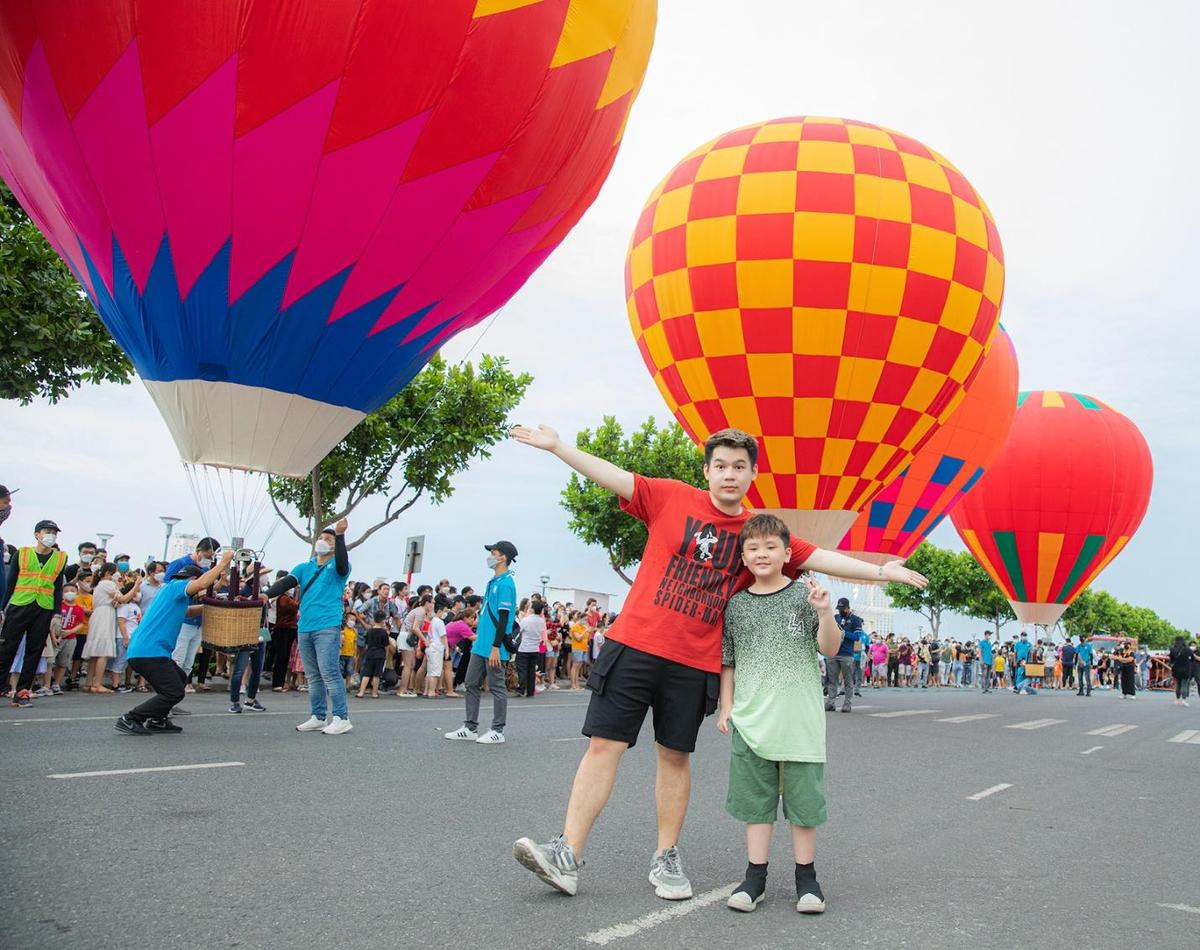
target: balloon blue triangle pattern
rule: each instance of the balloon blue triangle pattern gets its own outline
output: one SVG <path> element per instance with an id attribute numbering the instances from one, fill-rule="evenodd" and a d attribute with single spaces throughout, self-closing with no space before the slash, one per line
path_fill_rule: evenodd
<path id="1" fill-rule="evenodd" d="M 231 244 L 226 241 L 184 298 L 180 295 L 169 239 L 164 235 L 143 291 L 139 291 L 120 246 L 113 241 L 113 290 L 110 295 L 91 258 L 83 251 L 95 295 L 90 299 L 109 330 L 144 379 L 160 381 L 193 380 L 222 381 L 290 393 L 368 413 L 380 407 L 416 375 L 435 351 L 428 346 L 444 327 L 442 323 L 411 341 L 404 340 L 439 301 L 433 302 L 374 335 L 370 331 L 404 284 L 399 284 L 331 324 L 328 318 L 351 269 L 347 267 L 285 308 L 281 304 L 295 254 L 288 254 L 231 305 L 228 294 Z"/>

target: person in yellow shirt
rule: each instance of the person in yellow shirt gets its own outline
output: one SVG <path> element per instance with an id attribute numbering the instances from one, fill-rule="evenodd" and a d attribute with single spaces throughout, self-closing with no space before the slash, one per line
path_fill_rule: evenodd
<path id="1" fill-rule="evenodd" d="M 576 612 L 571 615 L 568 631 L 570 640 L 571 654 L 569 669 L 570 682 L 572 690 L 577 690 L 581 688 L 579 681 L 588 660 L 589 638 L 589 631 L 580 613 Z"/>
<path id="2" fill-rule="evenodd" d="M 351 681 L 354 671 L 354 663 L 357 646 L 357 632 L 354 626 L 354 613 L 352 609 L 346 609 L 344 617 L 339 662 L 341 674 L 345 682 L 347 689 L 351 689 Z"/>

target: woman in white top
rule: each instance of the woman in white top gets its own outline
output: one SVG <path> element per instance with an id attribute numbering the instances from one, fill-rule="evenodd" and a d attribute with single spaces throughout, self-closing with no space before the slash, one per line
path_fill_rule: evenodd
<path id="1" fill-rule="evenodd" d="M 536 695 L 536 686 L 538 666 L 543 654 L 543 644 L 546 638 L 545 605 L 539 600 L 531 600 L 528 612 L 519 618 L 520 638 L 516 660 L 520 694 L 530 697 Z"/>
<path id="2" fill-rule="evenodd" d="M 87 678 L 82 691 L 94 693 L 112 693 L 110 689 L 103 685 L 106 666 L 109 658 L 114 657 L 116 653 L 117 622 L 115 600 L 120 595 L 114 579 L 118 569 L 114 563 L 106 563 L 100 569 L 93 592 L 93 609 L 88 628 L 88 634 L 81 657 L 88 661 Z"/>

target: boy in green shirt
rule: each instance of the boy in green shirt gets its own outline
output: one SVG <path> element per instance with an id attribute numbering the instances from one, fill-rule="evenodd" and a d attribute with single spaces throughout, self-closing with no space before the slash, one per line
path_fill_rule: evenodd
<path id="1" fill-rule="evenodd" d="M 721 682 L 718 728 L 724 735 L 733 730 L 727 812 L 747 825 L 748 868 L 745 879 L 726 902 L 731 909 L 752 912 L 764 898 L 771 836 L 781 797 L 791 832 L 796 864 L 797 912 L 822 913 L 826 902 L 815 875 L 816 826 L 826 821 L 823 770 L 825 759 L 825 719 L 818 654 L 836 656 L 843 637 L 832 612 L 830 594 L 808 575 L 794 582 L 782 574 L 789 555 L 790 535 L 785 523 L 770 514 L 750 517 L 741 533 L 742 560 L 755 578 L 753 585 L 731 597 L 724 617 Z"/>

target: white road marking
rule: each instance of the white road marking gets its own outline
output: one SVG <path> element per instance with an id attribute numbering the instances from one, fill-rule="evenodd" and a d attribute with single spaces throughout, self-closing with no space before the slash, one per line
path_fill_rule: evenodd
<path id="1" fill-rule="evenodd" d="M 978 801 L 989 796 L 1013 787 L 1012 783 L 1002 783 L 991 787 L 973 795 L 967 796 L 967 800 L 974 801 Z"/>
<path id="2" fill-rule="evenodd" d="M 1040 719 L 1006 726 L 1005 728 L 1011 729 L 1032 730 L 1039 729 L 1065 722 L 1067 720 L 1048 718 L 1046 719 Z"/>
<path id="3" fill-rule="evenodd" d="M 988 719 L 993 718 L 997 718 L 999 714 L 976 714 L 972 715 L 966 715 L 939 719 L 935 721 L 946 723 L 963 723 Z"/>
<path id="4" fill-rule="evenodd" d="M 1089 755 L 1104 748 L 1101 746 L 1095 746 L 1085 750 L 1081 751 L 1080 755 Z"/>
<path id="5" fill-rule="evenodd" d="M 691 900 L 681 901 L 661 910 L 650 913 L 631 921 L 605 928 L 583 935 L 580 939 L 596 945 L 604 946 L 613 941 L 633 936 L 664 923 L 725 899 L 733 892 L 736 882 L 697 896 Z"/>
<path id="6" fill-rule="evenodd" d="M 556 742 L 579 741 L 583 741 L 588 739 L 590 737 L 584 736 L 572 736 L 574 737 L 555 738 L 551 740 Z"/>
<path id="7" fill-rule="evenodd" d="M 1115 737 L 1136 729 L 1136 725 L 1118 723 L 1090 731 L 1086 734 L 1096 736 Z"/>
<path id="8" fill-rule="evenodd" d="M 1200 744 L 1200 730 L 1185 730 L 1167 741 L 1177 743 Z"/>
<path id="9" fill-rule="evenodd" d="M 1160 903 L 1157 905 L 1162 908 L 1173 909 L 1194 914 L 1200 914 L 1200 907 L 1194 907 L 1186 904 Z"/>
<path id="10" fill-rule="evenodd" d="M 872 717 L 885 718 L 893 718 L 920 715 L 937 713 L 942 710 L 928 709 L 912 709 L 910 710 L 902 710 L 883 713 L 872 713 Z"/>
<path id="11" fill-rule="evenodd" d="M 46 778 L 55 779 L 66 779 L 133 774 L 180 771 L 243 766 L 246 763 L 235 761 L 227 762 L 139 768 L 114 770 L 51 774 Z"/>

